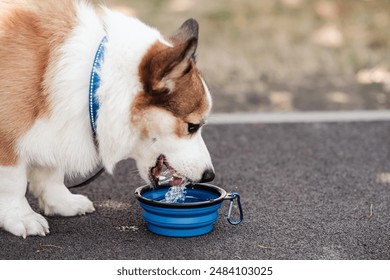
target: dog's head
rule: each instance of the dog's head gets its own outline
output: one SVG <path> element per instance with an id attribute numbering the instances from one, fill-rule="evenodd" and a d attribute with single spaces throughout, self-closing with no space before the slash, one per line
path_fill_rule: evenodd
<path id="1" fill-rule="evenodd" d="M 140 133 L 134 148 L 133 157 L 136 161 L 141 177 L 145 180 L 153 183 L 160 172 L 163 165 L 194 182 L 202 182 L 214 180 L 214 172 L 209 153 L 200 133 L 205 122 L 205 118 L 211 109 L 211 98 L 206 84 L 196 66 L 195 55 L 198 39 L 198 25 L 195 20 L 191 19 L 185 22 L 173 35 L 166 39 L 171 46 L 159 41 L 151 46 L 142 60 L 139 67 L 139 73 L 142 89 L 135 98 L 131 110 L 131 122 Z"/>

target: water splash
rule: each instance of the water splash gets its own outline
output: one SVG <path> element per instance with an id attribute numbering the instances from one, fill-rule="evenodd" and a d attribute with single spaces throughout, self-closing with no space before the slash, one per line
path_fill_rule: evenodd
<path id="1" fill-rule="evenodd" d="M 171 170 L 166 170 L 160 175 L 159 179 L 159 183 L 158 181 L 159 186 L 171 186 L 168 190 L 165 195 L 165 199 L 162 200 L 162 202 L 177 203 L 182 203 L 185 201 L 186 197 L 186 188 L 187 182 L 186 178 L 182 177 L 175 173 Z M 177 185 L 170 184 L 174 181 L 178 182 L 180 180 L 182 181 Z"/>
<path id="2" fill-rule="evenodd" d="M 182 185 L 170 187 L 165 195 L 165 202 L 174 203 L 181 203 L 185 201 L 186 197 L 186 187 L 183 183 Z"/>

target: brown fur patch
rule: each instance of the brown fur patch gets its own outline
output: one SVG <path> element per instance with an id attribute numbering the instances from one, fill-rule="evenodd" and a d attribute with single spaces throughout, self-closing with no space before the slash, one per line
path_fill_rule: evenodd
<path id="1" fill-rule="evenodd" d="M 132 117 L 131 121 L 135 125 L 139 124 L 142 120 L 142 115 L 149 107 L 154 106 L 169 111 L 178 119 L 175 133 L 181 138 L 187 135 L 187 122 L 200 123 L 203 119 L 210 106 L 201 79 L 201 75 L 192 58 L 188 60 L 188 64 L 184 68 L 180 66 L 174 65 L 175 68 L 167 68 L 163 63 L 170 63 L 171 58 L 168 55 L 175 55 L 170 47 L 158 41 L 152 45 L 143 58 L 139 68 L 139 72 L 140 80 L 143 86 L 143 90 L 138 93 L 134 100 L 131 110 Z M 166 55 L 161 60 L 161 52 L 166 52 Z M 165 76 L 171 76 L 170 81 L 165 81 Z M 157 56 L 160 56 L 159 60 L 155 63 L 150 63 L 155 61 Z M 181 73 L 171 73 L 177 71 Z M 166 86 L 161 88 L 161 84 Z"/>
<path id="2" fill-rule="evenodd" d="M 37 118 L 47 116 L 51 110 L 48 98 L 49 94 L 44 85 L 51 82 L 47 79 L 53 76 L 53 65 L 59 56 L 58 49 L 75 25 L 76 13 L 72 0 L 43 1 L 39 0 L 25 2 L 18 0 L 6 5 L 0 2 L 2 8 L 6 7 L 8 11 L 3 11 L 0 17 L 0 55 L 1 59 L 0 72 L 0 165 L 8 166 L 17 164 L 18 157 L 15 146 L 18 139 L 31 128 Z"/>

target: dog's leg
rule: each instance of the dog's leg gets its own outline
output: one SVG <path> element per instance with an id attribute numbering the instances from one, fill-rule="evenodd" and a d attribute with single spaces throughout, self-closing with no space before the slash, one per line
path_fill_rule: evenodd
<path id="1" fill-rule="evenodd" d="M 64 184 L 64 173 L 56 169 L 42 168 L 32 168 L 29 173 L 29 180 L 30 182 L 29 189 L 38 199 L 40 208 L 44 211 L 45 215 L 56 215 L 69 216 L 82 215 L 96 211 L 92 203 L 85 195 L 73 194 L 68 190 Z"/>
<path id="2" fill-rule="evenodd" d="M 44 236 L 49 233 L 49 227 L 45 218 L 39 214 L 34 212 L 30 206 L 25 196 L 27 185 L 27 181 L 26 168 L 24 164 L 20 163 L 18 166 L 12 167 L 4 167 L 0 166 L 0 227 L 15 235 L 25 238 L 29 235 L 39 235 Z"/>

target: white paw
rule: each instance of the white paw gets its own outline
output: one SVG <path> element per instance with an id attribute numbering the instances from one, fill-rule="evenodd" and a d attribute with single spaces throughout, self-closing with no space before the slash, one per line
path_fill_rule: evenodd
<path id="1" fill-rule="evenodd" d="M 95 211 L 93 204 L 86 196 L 77 194 L 72 194 L 69 192 L 66 193 L 62 192 L 62 195 L 58 194 L 50 196 L 51 197 L 46 196 L 39 199 L 39 203 L 40 207 L 44 210 L 45 215 L 54 215 L 69 216 L 84 215 L 87 213 L 91 213 Z"/>
<path id="2" fill-rule="evenodd" d="M 41 215 L 34 212 L 28 204 L 27 200 L 25 198 L 18 202 L 13 202 L 8 204 L 7 209 L 0 209 L 1 223 L 3 228 L 13 234 L 17 236 L 21 236 L 25 238 L 30 235 L 37 235 L 44 236 L 49 233 L 49 227 L 48 223 L 45 218 Z"/>

